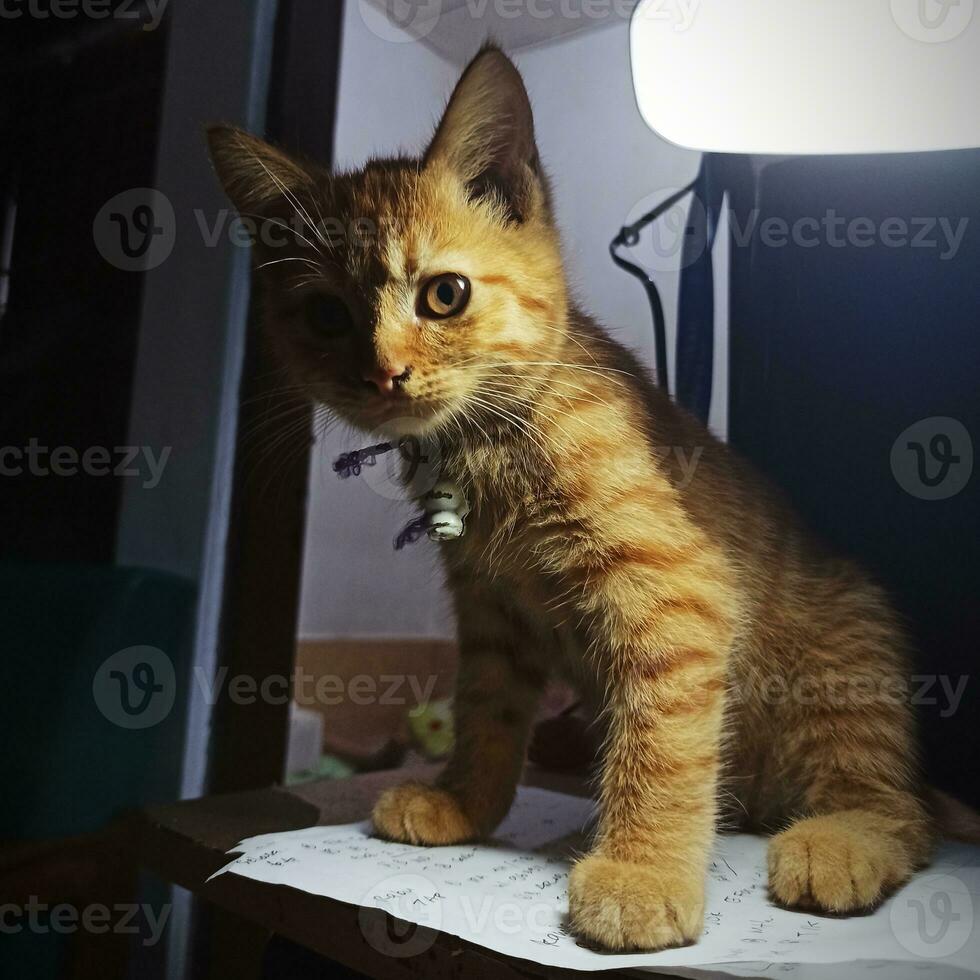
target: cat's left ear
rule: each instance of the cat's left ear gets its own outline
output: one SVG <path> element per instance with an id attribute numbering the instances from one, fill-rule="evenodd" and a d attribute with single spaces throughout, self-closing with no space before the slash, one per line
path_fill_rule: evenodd
<path id="1" fill-rule="evenodd" d="M 535 140 L 532 109 L 522 78 L 513 63 L 497 47 L 483 49 L 472 61 L 459 81 L 424 159 L 426 165 L 435 160 L 443 162 L 463 180 L 474 197 L 494 197 L 505 205 L 512 219 L 521 222 L 528 220 L 539 207 L 547 207 L 548 192 L 541 169 Z"/>
<path id="2" fill-rule="evenodd" d="M 236 127 L 225 125 L 211 125 L 207 131 L 210 154 L 216 172 L 228 196 L 240 214 L 259 213 L 263 215 L 284 206 L 288 208 L 290 195 L 295 198 L 314 185 L 315 177 L 312 168 L 301 163 L 280 149 Z"/>

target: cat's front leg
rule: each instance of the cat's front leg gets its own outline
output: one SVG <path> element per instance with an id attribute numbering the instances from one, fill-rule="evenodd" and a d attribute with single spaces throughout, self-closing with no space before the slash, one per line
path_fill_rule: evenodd
<path id="1" fill-rule="evenodd" d="M 727 656 L 732 636 L 732 603 L 723 566 L 694 535 L 681 539 L 612 544 L 599 564 L 592 558 L 574 574 L 584 574 L 589 587 L 581 603 L 596 624 L 596 654 L 605 688 L 608 730 L 601 785 L 600 822 L 594 850 L 574 867 L 569 882 L 570 924 L 577 934 L 606 948 L 652 950 L 694 942 L 702 931 L 706 869 L 714 831 Z"/>
<path id="2" fill-rule="evenodd" d="M 455 595 L 459 620 L 460 655 L 454 704 L 455 740 L 453 754 L 434 786 L 412 781 L 384 792 L 375 807 L 372 818 L 377 832 L 387 838 L 414 844 L 443 845 L 477 839 L 488 835 L 508 812 L 521 774 L 529 732 L 546 678 L 533 642 L 509 608 L 486 596 L 469 592 Z"/>

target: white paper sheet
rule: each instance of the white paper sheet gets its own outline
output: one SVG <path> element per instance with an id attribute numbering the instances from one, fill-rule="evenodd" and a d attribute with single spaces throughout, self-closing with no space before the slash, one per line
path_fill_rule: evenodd
<path id="1" fill-rule="evenodd" d="M 234 850 L 242 854 L 221 870 L 265 882 L 289 886 L 370 909 L 382 909 L 396 918 L 429 928 L 394 933 L 375 912 L 361 914 L 366 939 L 393 956 L 420 953 L 440 930 L 503 953 L 554 966 L 586 970 L 642 968 L 691 976 L 791 976 L 798 980 L 835 980 L 860 974 L 894 980 L 925 977 L 969 978 L 980 974 L 980 848 L 946 843 L 931 866 L 871 915 L 842 919 L 782 910 L 768 903 L 764 838 L 731 834 L 718 838 L 710 868 L 705 931 L 697 945 L 649 954 L 609 954 L 580 946 L 566 929 L 568 870 L 573 859 L 588 847 L 583 831 L 593 812 L 589 800 L 522 786 L 510 814 L 491 841 L 478 845 L 424 848 L 381 841 L 371 836 L 370 822 L 315 828 L 251 837 Z"/>

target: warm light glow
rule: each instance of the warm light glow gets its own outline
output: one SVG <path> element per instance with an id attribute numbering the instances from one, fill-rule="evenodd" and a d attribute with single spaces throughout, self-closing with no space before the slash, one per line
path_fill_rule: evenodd
<path id="1" fill-rule="evenodd" d="M 772 154 L 899 152 L 980 147 L 980 13 L 975 16 L 973 0 L 641 0 L 631 24 L 632 71 L 640 113 L 651 128 L 672 144 L 709 151 Z"/>

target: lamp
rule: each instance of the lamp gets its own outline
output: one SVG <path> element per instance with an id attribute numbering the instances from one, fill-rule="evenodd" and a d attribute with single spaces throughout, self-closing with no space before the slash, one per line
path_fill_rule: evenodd
<path id="1" fill-rule="evenodd" d="M 641 0 L 631 22 L 632 73 L 639 110 L 646 123 L 663 138 L 680 146 L 714 152 L 769 154 L 882 153 L 980 147 L 980 116 L 976 100 L 980 87 L 980 17 L 974 17 L 974 0 L 689 0 L 685 18 L 669 16 L 671 6 L 682 0 Z"/>
<path id="2" fill-rule="evenodd" d="M 980 116 L 980 22 L 973 0 L 642 0 L 631 22 L 632 73 L 639 112 L 664 140 L 704 152 L 682 238 L 674 389 L 679 402 L 706 421 L 712 400 L 714 369 L 726 377 L 727 440 L 787 494 L 806 523 L 839 552 L 857 558 L 893 594 L 927 675 L 965 676 L 974 668 L 980 640 L 980 483 L 972 467 L 980 417 L 976 367 L 980 360 Z M 930 780 L 978 805 L 980 754 L 963 750 L 980 724 L 980 701 L 973 696 L 949 716 L 919 704 Z M 677 194 L 621 230 L 613 244 L 613 255 L 655 295 L 651 274 L 623 256 L 646 225 L 679 199 Z M 724 364 L 714 363 L 714 294 L 725 296 L 728 324 Z M 716 269 L 711 244 L 723 235 L 725 267 Z M 773 227 L 788 229 L 785 236 L 766 235 Z"/>

